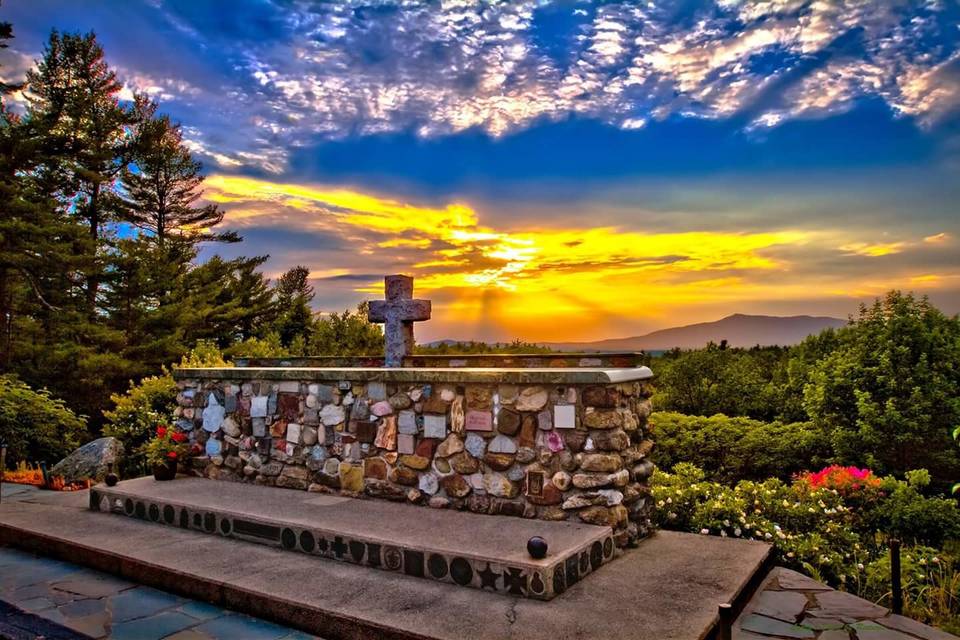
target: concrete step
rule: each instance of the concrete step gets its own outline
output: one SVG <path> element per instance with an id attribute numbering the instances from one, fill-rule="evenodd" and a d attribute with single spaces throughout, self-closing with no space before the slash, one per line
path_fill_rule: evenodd
<path id="1" fill-rule="evenodd" d="M 665 531 L 658 532 L 589 578 L 549 601 L 499 595 L 486 590 L 452 588 L 437 581 L 413 578 L 398 572 L 375 571 L 351 563 L 315 560 L 277 548 L 171 527 L 162 528 L 146 520 L 108 516 L 88 510 L 89 496 L 87 492 L 41 492 L 29 501 L 0 504 L 0 543 L 80 564 L 132 581 L 273 621 L 333 640 L 381 639 L 386 640 L 499 640 L 510 637 L 531 640 L 638 638 L 664 640 L 702 640 L 716 636 L 719 603 L 732 603 L 738 612 L 768 568 L 771 547 L 763 543 Z"/>
<path id="2" fill-rule="evenodd" d="M 550 600 L 618 556 L 610 528 L 571 522 L 555 522 L 442 510 L 376 500 L 368 500 L 193 478 L 162 482 L 146 477 L 122 482 L 112 488 L 101 484 L 90 491 L 91 510 L 122 515 L 164 525 L 266 545 L 305 554 L 433 580 L 453 585 L 487 590 L 506 595 Z M 526 550 L 528 539 L 538 535 L 548 541 L 549 551 L 544 559 L 533 559 Z"/>

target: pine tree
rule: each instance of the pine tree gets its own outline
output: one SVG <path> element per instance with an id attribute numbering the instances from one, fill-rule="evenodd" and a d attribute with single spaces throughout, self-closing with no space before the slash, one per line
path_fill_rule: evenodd
<path id="1" fill-rule="evenodd" d="M 183 144 L 180 125 L 171 122 L 168 116 L 163 115 L 146 121 L 141 127 L 134 147 L 133 164 L 123 170 L 122 183 L 125 190 L 126 219 L 152 236 L 160 247 L 164 246 L 168 237 L 175 235 L 178 239 L 191 243 L 206 240 L 236 242 L 241 239 L 234 232 L 211 233 L 209 229 L 221 223 L 224 213 L 214 204 L 198 206 L 193 205 L 203 195 L 200 186 L 203 180 L 201 163 L 193 159 L 189 151 Z"/>
<path id="2" fill-rule="evenodd" d="M 314 296 L 314 289 L 309 283 L 309 269 L 298 265 L 284 273 L 277 281 L 274 288 L 276 297 L 279 316 L 275 324 L 275 330 L 279 336 L 282 345 L 289 347 L 298 336 L 302 342 L 306 340 L 312 330 L 314 321 L 310 303 Z"/>

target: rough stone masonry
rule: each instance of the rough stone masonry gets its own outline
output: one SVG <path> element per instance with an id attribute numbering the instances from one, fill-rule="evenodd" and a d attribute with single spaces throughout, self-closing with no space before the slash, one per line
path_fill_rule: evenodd
<path id="1" fill-rule="evenodd" d="M 589 358 L 589 368 L 576 365 L 577 359 L 559 355 L 542 369 L 543 356 L 514 356 L 512 368 L 457 368 L 436 358 L 430 368 L 310 367 L 245 367 L 174 370 L 178 391 L 175 423 L 205 454 L 192 460 L 192 472 L 211 478 L 312 491 L 340 493 L 491 514 L 555 520 L 573 519 L 614 528 L 616 544 L 624 547 L 650 531 L 649 479 L 655 467 L 649 458 L 653 448 L 648 426 L 652 373 L 646 367 L 604 368 L 604 357 Z M 387 300 L 371 304 L 371 312 L 387 323 L 388 361 L 399 365 L 412 346 L 412 321 L 430 317 L 430 301 L 412 300 L 412 279 L 396 275 L 386 279 Z"/>

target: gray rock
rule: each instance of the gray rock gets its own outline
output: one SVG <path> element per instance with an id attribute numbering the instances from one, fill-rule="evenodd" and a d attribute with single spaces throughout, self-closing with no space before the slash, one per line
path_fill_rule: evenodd
<path id="1" fill-rule="evenodd" d="M 98 482 L 102 480 L 109 471 L 112 465 L 118 466 L 124 455 L 124 447 L 120 441 L 112 437 L 104 437 L 87 443 L 75 450 L 51 468 L 51 475 L 62 476 L 67 483 L 78 482 L 90 478 Z"/>

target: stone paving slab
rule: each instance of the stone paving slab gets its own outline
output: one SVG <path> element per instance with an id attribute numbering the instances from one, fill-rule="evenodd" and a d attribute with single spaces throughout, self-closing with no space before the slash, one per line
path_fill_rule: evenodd
<path id="1" fill-rule="evenodd" d="M 293 629 L 140 585 L 70 563 L 41 557 L 11 548 L 0 547 L 0 638 L 46 638 L 53 640 L 109 639 L 114 640 L 146 640 L 174 637 L 186 640 L 308 640 L 311 636 Z M 26 580 L 32 582 L 26 587 L 10 587 Z"/>
<path id="2" fill-rule="evenodd" d="M 773 570 L 734 624 L 733 635 L 734 640 L 810 639 L 823 640 L 957 640 L 956 636 L 899 615 L 891 614 L 888 609 L 848 593 L 837 591 L 797 572 L 779 566 Z"/>
<path id="3" fill-rule="evenodd" d="M 495 595 L 343 563 L 325 561 L 266 547 L 170 527 L 158 530 L 157 525 L 130 518 L 108 517 L 86 510 L 88 495 L 79 493 L 68 500 L 23 502 L 10 509 L 0 507 L 0 541 L 52 554 L 68 555 L 71 560 L 106 570 L 127 580 L 298 627 L 326 638 L 434 638 L 442 640 L 520 638 L 526 640 L 652 638 L 660 640 L 699 640 L 714 631 L 719 603 L 739 601 L 752 578 L 765 572 L 771 547 L 763 543 L 660 531 L 586 581 L 580 582 L 549 602 Z M 177 640 L 195 640 L 201 625 Z"/>
<path id="4" fill-rule="evenodd" d="M 516 595 L 548 600 L 582 579 L 592 579 L 594 572 L 616 557 L 612 529 L 575 521 L 553 522 L 512 517 L 494 517 L 462 511 L 428 509 L 378 500 L 368 500 L 237 483 L 218 483 L 198 478 L 180 478 L 171 482 L 158 482 L 148 477 L 125 481 L 113 487 L 98 485 L 89 492 L 91 509 L 242 540 L 439 581 L 452 585 L 486 589 L 505 595 Z M 533 559 L 526 550 L 527 541 L 537 535 L 547 540 L 550 550 L 544 559 Z"/>

